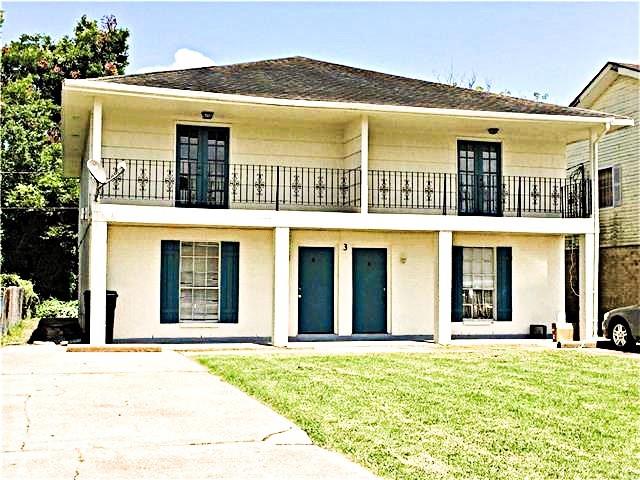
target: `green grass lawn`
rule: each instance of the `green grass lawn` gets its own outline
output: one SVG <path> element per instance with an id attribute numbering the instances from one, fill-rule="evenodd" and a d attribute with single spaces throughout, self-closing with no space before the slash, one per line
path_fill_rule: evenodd
<path id="1" fill-rule="evenodd" d="M 592 355 L 573 350 L 543 351 L 508 349 L 443 350 L 432 353 L 341 355 L 210 356 L 198 358 L 210 371 L 254 396 L 289 418 L 305 430 L 316 444 L 342 453 L 381 476 L 400 479 L 436 478 L 519 479 L 589 479 L 640 478 L 640 361 L 628 357 L 609 355 Z"/>
<path id="2" fill-rule="evenodd" d="M 29 317 L 22 320 L 11 326 L 0 338 L 0 346 L 22 344 L 26 343 L 35 329 L 37 328 L 39 322 L 39 318 L 33 318 Z"/>

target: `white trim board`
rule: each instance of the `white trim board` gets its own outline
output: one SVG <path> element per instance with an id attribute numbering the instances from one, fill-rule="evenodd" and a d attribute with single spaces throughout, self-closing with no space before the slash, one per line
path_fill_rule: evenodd
<path id="1" fill-rule="evenodd" d="M 156 98 L 170 98 L 197 101 L 212 101 L 228 103 L 333 109 L 374 112 L 391 112 L 478 118 L 522 120 L 529 121 L 553 121 L 598 124 L 607 123 L 616 126 L 622 126 L 633 125 L 633 119 L 604 117 L 539 114 L 439 108 L 403 106 L 309 100 L 298 100 L 231 94 L 227 94 L 121 84 L 96 80 L 78 79 L 65 80 L 63 87 L 65 94 L 73 92 L 91 94 L 132 95 Z"/>
<path id="2" fill-rule="evenodd" d="M 143 225 L 173 227 L 240 228 L 270 229 L 280 227 L 299 229 L 330 230 L 407 231 L 444 231 L 502 233 L 551 234 L 561 235 L 593 233 L 595 228 L 593 218 L 498 217 L 472 217 L 451 215 L 376 213 L 371 214 L 334 212 L 283 211 L 266 210 L 178 208 L 172 207 L 112 204 L 94 204 L 93 215 L 94 221 L 105 221 L 112 224 Z"/>

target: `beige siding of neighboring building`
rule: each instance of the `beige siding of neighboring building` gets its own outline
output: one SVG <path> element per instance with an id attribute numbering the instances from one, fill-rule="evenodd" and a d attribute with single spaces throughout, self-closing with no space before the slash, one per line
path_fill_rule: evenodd
<path id="1" fill-rule="evenodd" d="M 620 167 L 621 181 L 621 203 L 616 207 L 600 208 L 600 247 L 631 245 L 640 245 L 640 80 L 620 75 L 611 85 L 594 103 L 590 108 L 601 111 L 633 117 L 635 126 L 629 126 L 605 135 L 599 145 L 599 169 L 615 166 Z M 582 141 L 567 146 L 567 164 L 569 168 L 584 163 L 588 169 L 589 157 L 588 142 Z"/>
<path id="2" fill-rule="evenodd" d="M 640 302 L 640 80 L 621 75 L 588 107 L 593 109 L 633 117 L 635 124 L 607 134 L 601 140 L 599 146 L 599 168 L 616 167 L 620 168 L 621 203 L 612 207 L 600 208 L 599 302 L 598 309 L 598 317 L 602 319 L 603 314 L 611 309 Z M 583 163 L 589 171 L 589 148 L 587 140 L 567 145 L 567 166 L 571 168 Z"/>

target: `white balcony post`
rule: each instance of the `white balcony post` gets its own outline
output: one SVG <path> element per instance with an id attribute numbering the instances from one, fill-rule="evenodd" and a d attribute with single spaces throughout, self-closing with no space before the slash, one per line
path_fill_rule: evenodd
<path id="1" fill-rule="evenodd" d="M 452 277 L 452 231 L 441 231 L 437 233 L 437 246 L 438 250 L 437 261 L 436 281 L 437 285 L 436 289 L 437 295 L 436 302 L 434 328 L 434 339 L 436 343 L 443 344 L 448 344 L 451 340 L 451 299 Z"/>
<path id="2" fill-rule="evenodd" d="M 368 191 L 369 149 L 369 125 L 368 118 L 366 115 L 361 118 L 361 145 L 360 149 L 361 153 L 361 166 L 360 201 L 360 209 L 361 213 L 368 214 Z"/>
<path id="3" fill-rule="evenodd" d="M 100 99 L 94 97 L 92 117 L 92 128 L 91 159 L 96 161 L 102 163 L 101 151 L 102 139 L 102 103 Z"/>
<path id="4" fill-rule="evenodd" d="M 591 189 L 591 206 L 592 218 L 594 226 L 593 265 L 593 292 L 594 312 L 596 319 L 599 318 L 599 287 L 598 283 L 599 273 L 599 234 L 600 230 L 599 225 L 599 187 L 598 189 L 599 181 L 599 152 L 598 147 L 601 136 L 609 129 L 608 125 L 603 132 L 599 134 L 592 130 L 590 138 L 590 154 L 591 176 L 592 180 Z M 597 335 L 597 323 L 595 329 L 591 332 Z"/>
<path id="5" fill-rule="evenodd" d="M 579 237 L 579 278 L 580 318 L 579 328 L 581 341 L 587 341 L 592 340 L 597 332 L 596 320 L 597 316 L 595 310 L 597 304 L 595 297 L 594 285 L 597 280 L 595 277 L 596 271 L 594 260 L 595 234 L 584 234 Z"/>
<path id="6" fill-rule="evenodd" d="M 91 293 L 90 304 L 90 344 L 95 345 L 105 344 L 106 340 L 106 285 L 107 263 L 107 223 L 103 221 L 96 221 L 94 220 L 91 225 L 90 253 L 89 254 L 89 288 Z"/>
<path id="7" fill-rule="evenodd" d="M 287 346 L 288 340 L 290 280 L 289 274 L 290 266 L 290 229 L 287 227 L 276 227 L 274 230 L 274 297 L 272 343 L 274 346 L 281 347 Z"/>

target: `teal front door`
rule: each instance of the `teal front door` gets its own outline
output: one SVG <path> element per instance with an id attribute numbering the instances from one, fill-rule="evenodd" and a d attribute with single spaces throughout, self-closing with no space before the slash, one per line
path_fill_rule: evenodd
<path id="1" fill-rule="evenodd" d="M 298 283 L 298 332 L 302 334 L 322 334 L 333 333 L 334 329 L 334 249 L 330 247 L 299 247 Z"/>
<path id="2" fill-rule="evenodd" d="M 353 334 L 374 333 L 387 333 L 387 297 L 386 293 L 387 277 L 387 250 L 383 248 L 354 248 L 352 256 L 353 268 Z"/>

